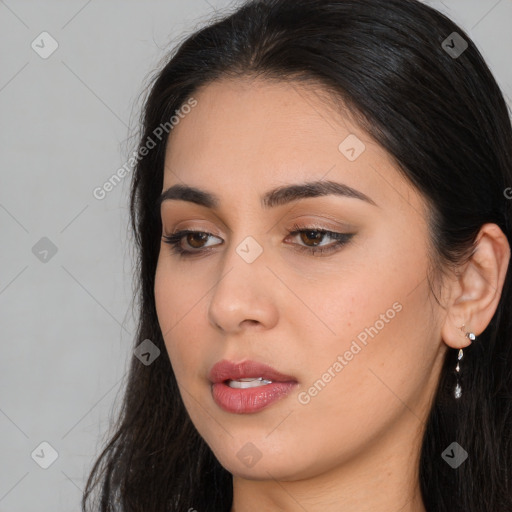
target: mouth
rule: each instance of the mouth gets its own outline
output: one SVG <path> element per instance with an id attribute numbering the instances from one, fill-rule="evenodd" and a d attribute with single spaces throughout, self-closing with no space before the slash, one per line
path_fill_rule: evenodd
<path id="1" fill-rule="evenodd" d="M 212 383 L 211 390 L 214 401 L 224 411 L 237 414 L 245 414 L 257 412 L 288 395 L 293 388 L 299 384 L 294 377 L 281 373 L 269 366 L 253 361 L 244 361 L 240 363 L 234 363 L 230 361 L 222 360 L 214 365 L 210 371 L 209 379 Z"/>
<path id="2" fill-rule="evenodd" d="M 273 382 L 262 377 L 257 378 L 243 378 L 234 380 L 230 380 L 226 381 L 227 385 L 232 388 L 245 389 L 264 386 L 272 383 Z"/>

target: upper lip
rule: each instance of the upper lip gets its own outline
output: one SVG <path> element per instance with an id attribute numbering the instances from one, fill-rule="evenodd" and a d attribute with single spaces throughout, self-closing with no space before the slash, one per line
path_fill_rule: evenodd
<path id="1" fill-rule="evenodd" d="M 248 360 L 237 363 L 226 360 L 221 360 L 212 367 L 209 373 L 209 380 L 214 383 L 223 382 L 229 380 L 236 380 L 244 378 L 261 378 L 275 382 L 296 382 L 296 378 L 281 373 L 269 366 L 255 361 Z"/>

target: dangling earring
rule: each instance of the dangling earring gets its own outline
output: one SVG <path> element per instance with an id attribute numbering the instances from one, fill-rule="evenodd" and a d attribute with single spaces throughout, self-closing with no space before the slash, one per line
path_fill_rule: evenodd
<path id="1" fill-rule="evenodd" d="M 460 383 L 460 363 L 463 358 L 463 350 L 462 348 L 458 350 L 457 363 L 455 370 L 456 374 L 456 385 L 454 391 L 454 395 L 456 399 L 460 398 L 462 394 L 462 389 Z M 465 332 L 464 329 L 465 325 L 459 327 L 464 333 L 466 337 L 470 339 L 471 343 L 477 338 L 473 332 Z"/>

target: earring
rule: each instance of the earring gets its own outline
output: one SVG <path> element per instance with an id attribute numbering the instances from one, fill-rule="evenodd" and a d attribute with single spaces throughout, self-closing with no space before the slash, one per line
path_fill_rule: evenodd
<path id="1" fill-rule="evenodd" d="M 463 358 L 463 350 L 462 348 L 458 350 L 457 363 L 455 370 L 456 376 L 456 384 L 454 392 L 455 399 L 459 399 L 462 394 L 462 389 L 460 383 L 460 363 Z M 477 338 L 473 332 L 465 332 L 464 329 L 465 325 L 462 325 L 460 328 L 464 333 L 466 337 L 470 339 L 471 343 Z"/>

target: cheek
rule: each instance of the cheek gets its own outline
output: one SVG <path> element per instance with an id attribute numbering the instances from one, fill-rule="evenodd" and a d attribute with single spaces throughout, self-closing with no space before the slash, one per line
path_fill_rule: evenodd
<path id="1" fill-rule="evenodd" d="M 309 379 L 316 379 L 344 381 L 343 394 L 355 391 L 368 379 L 368 364 L 379 364 L 393 353 L 392 346 L 397 344 L 401 337 L 405 314 L 402 294 L 385 286 L 381 287 L 379 282 L 366 278 L 353 283 L 346 280 L 339 282 L 339 286 L 332 286 L 315 295 L 309 297 L 314 300 L 316 314 L 321 321 L 308 321 L 306 313 L 297 311 L 293 312 L 301 328 L 303 359 L 308 361 Z M 342 376 L 337 379 L 329 379 L 327 372 Z"/>
<path id="2" fill-rule="evenodd" d="M 379 254 L 378 263 L 370 252 L 349 268 L 340 273 L 332 272 L 333 279 L 317 277 L 307 289 L 305 282 L 299 291 L 320 321 L 316 321 L 312 315 L 304 312 L 304 308 L 288 311 L 302 327 L 303 356 L 308 362 L 310 384 L 330 370 L 337 378 L 330 380 L 338 382 L 327 387 L 343 386 L 343 394 L 367 392 L 368 396 L 385 392 L 385 387 L 371 371 L 384 370 L 384 377 L 391 384 L 402 385 L 418 360 L 419 354 L 430 353 L 436 349 L 431 337 L 434 328 L 431 324 L 428 282 L 425 278 L 427 266 L 427 259 L 423 251 L 401 250 L 397 247 L 383 242 L 380 250 L 374 247 L 373 254 Z M 333 368 L 340 355 L 343 360 L 340 364 Z"/>
<path id="3" fill-rule="evenodd" d="M 156 267 L 154 293 L 156 309 L 160 327 L 165 338 L 167 334 L 171 336 L 185 324 L 199 324 L 198 313 L 205 300 L 209 284 L 194 271 L 173 263 L 167 255 L 161 254 Z"/>
<path id="4" fill-rule="evenodd" d="M 303 400 L 310 399 L 311 410 L 330 410 L 333 416 L 344 419 L 342 424 L 356 436 L 363 424 L 371 431 L 376 417 L 384 421 L 403 409 L 403 403 L 412 403 L 429 377 L 425 370 L 435 357 L 436 345 L 433 341 L 435 330 L 428 305 L 429 291 L 427 280 L 421 278 L 423 266 L 400 266 L 393 272 L 379 273 L 367 272 L 363 275 L 346 276 L 327 289 L 325 295 L 316 294 L 317 309 L 325 324 L 329 329 L 322 327 L 322 336 L 306 335 L 303 356 L 308 362 L 309 374 L 303 385 L 308 396 L 302 396 Z M 337 436 L 335 426 L 330 434 Z"/>
<path id="5" fill-rule="evenodd" d="M 156 270 L 154 291 L 156 312 L 166 348 L 178 383 L 185 379 L 190 380 L 191 373 L 188 371 L 197 367 L 196 361 L 201 353 L 197 346 L 195 340 L 199 338 L 191 334 L 197 333 L 199 322 L 194 322 L 201 307 L 200 299 L 201 295 L 195 286 L 185 286 L 183 274 L 173 272 L 164 258 L 160 258 Z M 192 329 L 195 323 L 196 328 Z"/>

